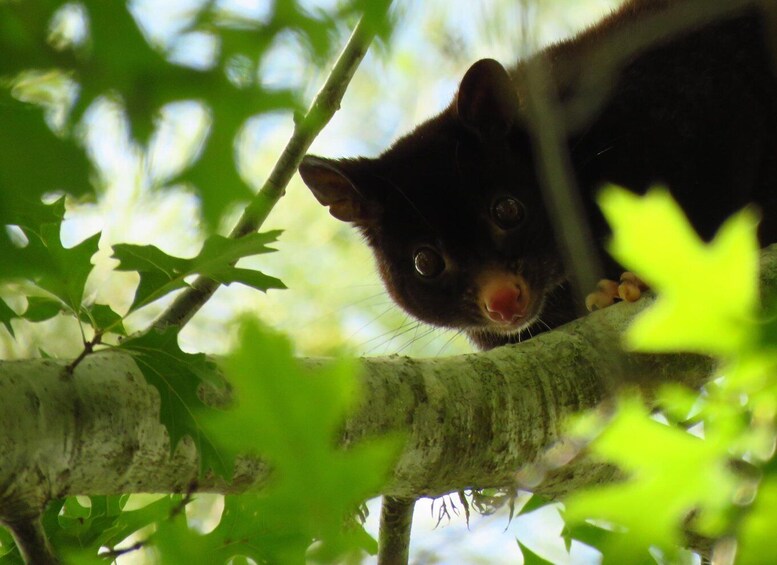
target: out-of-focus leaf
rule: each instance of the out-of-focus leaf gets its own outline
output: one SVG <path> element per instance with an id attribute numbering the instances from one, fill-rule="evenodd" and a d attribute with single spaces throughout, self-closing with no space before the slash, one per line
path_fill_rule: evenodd
<path id="1" fill-rule="evenodd" d="M 608 537 L 602 549 L 607 562 L 633 562 L 646 556 L 649 546 L 656 546 L 670 553 L 680 546 L 683 521 L 691 511 L 700 510 L 704 518 L 715 517 L 730 504 L 736 483 L 728 465 L 728 447 L 709 439 L 701 439 L 686 432 L 660 423 L 651 418 L 639 400 L 623 400 L 614 419 L 591 446 L 591 451 L 606 461 L 616 463 L 627 475 L 625 482 L 592 489 L 571 495 L 565 502 L 565 517 L 573 526 L 588 518 L 601 519 L 626 529 L 625 533 Z"/>
<path id="2" fill-rule="evenodd" d="M 572 541 L 577 541 L 598 549 L 600 548 L 609 535 L 621 535 L 586 522 L 580 522 L 570 526 L 566 526 L 562 532 L 562 536 L 565 542 L 567 552 L 571 547 Z"/>
<path id="3" fill-rule="evenodd" d="M 181 507 L 183 500 L 181 495 L 172 495 L 163 497 L 142 507 L 135 510 L 123 510 L 119 513 L 107 512 L 107 516 L 115 515 L 115 519 L 108 526 L 103 528 L 96 541 L 101 546 L 113 547 L 121 542 L 134 533 L 149 525 L 168 519 L 173 512 Z"/>
<path id="4" fill-rule="evenodd" d="M 72 139 L 57 136 L 45 123 L 42 109 L 31 104 L 18 101 L 0 88 L 0 123 L 4 124 L 0 131 L 0 220 L 4 223 L 17 223 L 15 213 L 40 205 L 40 197 L 44 194 L 57 191 L 63 191 L 76 195 L 83 194 L 89 190 L 89 178 L 90 166 L 85 153 Z"/>
<path id="5" fill-rule="evenodd" d="M 52 208 L 42 205 L 41 196 L 58 190 L 77 195 L 83 194 L 90 189 L 88 177 L 90 168 L 84 151 L 71 139 L 59 137 L 45 124 L 42 109 L 16 100 L 6 92 L 0 89 L 0 153 L 0 225 L 12 224 L 34 226 L 51 221 Z M 0 229 L 0 253 L 4 259 L 0 264 L 0 277 L 25 276 L 44 271 L 47 265 L 40 265 L 12 241 L 6 229 Z"/>
<path id="6" fill-rule="evenodd" d="M 202 73 L 193 69 L 185 68 L 169 63 L 160 51 L 150 46 L 143 36 L 135 20 L 128 10 L 126 2 L 103 2 L 99 0 L 87 0 L 83 2 L 89 21 L 90 37 L 88 55 L 80 60 L 77 77 L 81 87 L 78 100 L 74 109 L 74 119 L 79 118 L 96 97 L 112 92 L 119 94 L 127 110 L 133 137 L 143 144 L 147 142 L 154 128 L 153 122 L 160 108 L 170 101 L 187 97 L 186 83 L 196 84 Z"/>
<path id="7" fill-rule="evenodd" d="M 292 119 L 291 111 L 302 107 L 292 93 L 285 90 L 273 92 L 260 90 L 259 88 L 239 89 L 220 80 L 207 95 L 206 100 L 213 116 L 213 122 L 202 152 L 196 162 L 172 182 L 193 183 L 201 197 L 204 220 L 211 225 L 216 225 L 223 212 L 229 205 L 238 201 L 247 201 L 254 195 L 248 183 L 239 174 L 235 148 L 236 138 L 250 117 L 264 112 L 286 110 L 289 114 L 290 123 Z M 256 179 L 256 185 L 265 179 Z"/>
<path id="8" fill-rule="evenodd" d="M 736 214 L 724 223 L 711 243 L 706 244 L 696 235 L 679 207 L 666 190 L 653 189 L 642 198 L 617 187 L 609 187 L 602 192 L 598 202 L 613 229 L 613 239 L 609 249 L 615 258 L 635 272 L 659 294 L 655 305 L 644 312 L 634 321 L 626 336 L 630 346 L 646 351 L 690 351 L 720 355 L 733 355 L 756 336 L 755 322 L 758 299 L 758 263 L 757 216 L 752 210 L 746 209 Z"/>
<path id="9" fill-rule="evenodd" d="M 742 523 L 737 552 L 737 563 L 744 565 L 756 565 L 775 562 L 777 558 L 777 547 L 774 541 L 774 513 L 777 506 L 777 478 L 771 476 L 759 486 L 757 495 L 752 507 Z"/>
<path id="10" fill-rule="evenodd" d="M 520 510 L 518 514 L 521 515 L 525 515 L 530 513 L 538 509 L 546 506 L 554 502 L 536 494 L 532 494 L 531 498 L 529 500 Z"/>
<path id="11" fill-rule="evenodd" d="M 306 558 L 330 562 L 356 549 L 375 550 L 375 544 L 356 522 L 342 528 L 359 503 L 379 491 L 399 446 L 395 440 L 381 439 L 342 450 L 336 445 L 346 410 L 353 407 L 357 391 L 353 364 L 342 361 L 314 370 L 304 368 L 293 358 L 290 344 L 284 338 L 249 323 L 242 332 L 240 348 L 226 362 L 225 370 L 232 385 L 237 404 L 233 409 L 210 416 L 211 412 L 201 414 L 210 435 L 218 440 L 221 451 L 231 459 L 239 453 L 255 452 L 273 467 L 271 483 L 258 495 L 227 496 L 221 523 L 212 533 L 203 536 L 186 530 L 182 524 L 163 526 L 157 547 L 165 561 L 174 562 L 191 558 L 210 563 L 225 562 L 236 556 L 250 557 L 257 562 L 304 563 Z M 314 553 L 306 553 L 313 539 L 321 541 Z M 311 411 L 316 412 L 315 425 L 311 425 Z"/>
<path id="12" fill-rule="evenodd" d="M 24 70 L 31 68 L 46 68 L 68 61 L 67 56 L 57 52 L 48 42 L 49 26 L 52 16 L 66 1 L 54 0 L 42 0 L 34 2 L 0 2 L 0 53 L 4 53 L 0 60 L 0 75 L 13 76 Z"/>
<path id="13" fill-rule="evenodd" d="M 206 408 L 198 394 L 198 388 L 219 382 L 216 367 L 204 354 L 191 354 L 183 352 L 178 345 L 178 327 L 171 327 L 161 331 L 150 331 L 122 342 L 119 348 L 131 354 L 148 383 L 155 387 L 160 395 L 160 421 L 167 429 L 170 439 L 170 449 L 174 450 L 181 438 L 187 435 L 195 442 L 200 458 L 200 467 L 202 472 L 212 469 L 214 473 L 229 479 L 232 473 L 232 461 L 224 458 L 215 445 L 213 434 L 202 425 L 202 409 Z"/>
<path id="14" fill-rule="evenodd" d="M 224 284 L 238 282 L 263 291 L 273 288 L 286 288 L 280 280 L 258 272 L 234 267 L 234 263 L 240 258 L 275 251 L 267 245 L 277 240 L 280 231 L 274 231 L 260 234 L 251 234 L 239 239 L 231 239 L 216 235 L 209 237 L 199 254 L 191 259 L 183 259 L 169 255 L 152 245 L 143 246 L 126 244 L 114 245 L 114 257 L 120 261 L 117 271 L 137 271 L 140 275 L 140 281 L 130 311 L 133 311 L 177 289 L 188 286 L 184 279 L 190 275 L 199 274 L 210 278 Z"/>

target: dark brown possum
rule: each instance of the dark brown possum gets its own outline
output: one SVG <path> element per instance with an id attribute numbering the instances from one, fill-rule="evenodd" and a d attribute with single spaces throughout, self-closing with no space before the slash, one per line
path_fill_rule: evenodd
<path id="1" fill-rule="evenodd" d="M 451 104 L 443 112 L 418 126 L 377 158 L 328 159 L 307 155 L 299 169 L 304 182 L 335 218 L 355 224 L 373 250 L 381 276 L 394 301 L 416 318 L 438 326 L 463 329 L 481 349 L 517 341 L 572 320 L 578 311 L 569 286 L 568 277 L 543 200 L 525 108 L 525 62 L 508 69 L 490 58 L 476 62 L 466 73 Z M 702 236 L 709 239 L 728 215 L 751 202 L 761 210 L 760 243 L 777 242 L 777 90 L 766 16 L 757 7 L 744 7 L 673 32 L 627 55 L 615 69 L 597 69 L 591 53 L 601 46 L 617 52 L 622 33 L 670 10 L 689 6 L 690 0 L 632 0 L 595 26 L 573 38 L 545 49 L 540 55 L 562 106 L 581 94 L 576 90 L 586 77 L 600 76 L 608 91 L 590 119 L 578 125 L 567 124 L 567 152 L 596 246 L 601 253 L 608 230 L 593 200 L 599 186 L 610 181 L 640 192 L 657 182 L 668 186 Z M 707 6 L 723 6 L 731 0 L 707 0 Z M 610 261 L 608 276 L 617 276 L 617 266 Z"/>

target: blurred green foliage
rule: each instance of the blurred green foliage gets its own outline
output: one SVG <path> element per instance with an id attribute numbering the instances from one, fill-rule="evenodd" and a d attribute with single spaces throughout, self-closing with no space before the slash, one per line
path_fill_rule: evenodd
<path id="1" fill-rule="evenodd" d="M 186 496 L 166 496 L 127 510 L 127 497 L 72 498 L 52 503 L 43 518 L 54 546 L 74 562 L 95 562 L 98 549 L 148 540 L 168 562 L 228 560 L 234 555 L 302 560 L 312 539 L 325 540 L 311 556 L 325 560 L 375 546 L 357 523 L 342 531 L 359 503 L 378 489 L 395 444 L 366 445 L 344 454 L 330 445 L 354 394 L 353 367 L 335 365 L 314 376 L 293 363 L 291 352 L 332 352 L 357 333 L 361 351 L 435 354 L 467 349 L 455 335 L 436 339 L 392 309 L 371 268 L 369 255 L 345 225 L 329 220 L 300 186 L 293 186 L 271 219 L 272 227 L 289 228 L 278 244 L 281 254 L 263 255 L 275 234 L 258 235 L 238 247 L 219 238 L 269 170 L 297 112 L 321 82 L 321 74 L 360 13 L 376 5 L 368 0 L 334 3 L 327 9 L 310 10 L 295 0 L 269 2 L 265 14 L 244 13 L 217 2 L 195 3 L 180 15 L 176 31 L 161 35 L 143 24 L 136 4 L 100 1 L 0 0 L 0 223 L 14 228 L 0 231 L 0 320 L 5 358 L 49 353 L 74 357 L 84 342 L 106 334 L 106 343 L 143 328 L 192 273 L 205 273 L 248 286 L 221 293 L 181 335 L 176 328 L 123 341 L 162 398 L 161 417 L 170 430 L 171 447 L 188 434 L 202 453 L 202 467 L 229 476 L 235 452 L 255 449 L 283 471 L 263 495 L 227 498 L 219 525 L 209 533 L 195 533 L 185 519 Z M 674 387 L 661 393 L 662 424 L 635 400 L 625 400 L 609 423 L 599 425 L 592 451 L 626 470 L 627 481 L 568 500 L 566 536 L 602 549 L 608 562 L 684 561 L 682 529 L 737 537 L 740 562 L 761 563 L 777 560 L 772 540 L 777 471 L 773 458 L 777 397 L 774 379 L 776 310 L 758 305 L 753 217 L 743 213 L 727 225 L 711 248 L 696 241 L 663 195 L 643 202 L 613 191 L 604 205 L 620 234 L 613 249 L 661 292 L 660 304 L 639 322 L 629 337 L 632 346 L 667 351 L 680 346 L 718 355 L 724 363 L 721 377 L 708 385 L 702 396 Z M 344 104 L 355 120 L 337 122 L 319 144 L 334 155 L 379 152 L 390 139 L 447 103 L 464 68 L 479 56 L 496 56 L 505 60 L 568 32 L 560 21 L 580 23 L 593 2 L 568 1 L 532 3 L 537 25 L 529 41 L 517 31 L 517 3 L 498 1 L 490 12 L 452 11 L 446 2 L 427 2 L 419 38 L 392 44 L 392 66 L 375 61 L 358 76 Z M 218 335 L 225 350 L 236 310 L 259 309 L 266 321 L 295 335 L 294 345 L 250 325 L 226 370 L 237 391 L 237 408 L 210 422 L 197 393 L 198 387 L 220 382 L 204 354 L 187 352 L 186 341 L 203 351 Z M 298 58 L 291 82 L 270 82 L 276 49 L 290 44 Z M 656 233 L 672 242 L 678 265 L 656 258 Z M 250 290 L 282 287 L 279 279 L 262 273 L 279 272 L 292 291 L 258 299 Z M 19 562 L 7 533 L 1 532 L 2 562 Z M 421 91 L 418 77 L 431 82 L 429 68 L 438 68 L 442 83 Z M 402 3 L 396 13 L 415 19 L 420 8 Z M 187 41 L 200 45 L 203 55 L 187 58 Z M 127 169 L 113 162 L 111 149 L 133 163 Z M 163 142 L 168 129 L 175 131 L 173 151 Z M 317 429 L 309 425 L 311 406 L 316 406 Z M 475 41 L 472 34 L 489 37 L 491 44 Z M 243 542 L 225 550 L 236 534 Z M 524 551 L 528 563 L 543 559 Z M 732 461 L 749 472 L 732 472 Z"/>
<path id="2" fill-rule="evenodd" d="M 659 393 L 657 403 L 663 419 L 658 419 L 636 398 L 622 398 L 613 417 L 578 425 L 579 432 L 592 439 L 591 452 L 600 459 L 617 464 L 625 475 L 625 481 L 571 495 L 565 502 L 567 520 L 571 526 L 607 524 L 593 542 L 603 553 L 604 563 L 683 562 L 689 558 L 682 550 L 688 532 L 713 540 L 742 539 L 737 556 L 744 563 L 771 562 L 776 546 L 763 527 L 773 514 L 773 485 L 775 480 L 774 447 L 777 440 L 777 379 L 777 341 L 771 329 L 774 311 L 759 305 L 757 218 L 746 208 L 727 221 L 708 245 L 698 237 L 666 191 L 655 189 L 642 198 L 612 186 L 601 195 L 601 206 L 614 230 L 611 251 L 625 266 L 636 271 L 659 292 L 655 303 L 636 318 L 624 339 L 635 351 L 695 351 L 716 356 L 720 361 L 720 377 L 710 382 L 700 394 L 674 385 Z M 665 252 L 671 242 L 672 253 Z"/>
<path id="3" fill-rule="evenodd" d="M 336 445 L 345 414 L 353 408 L 358 395 L 357 365 L 345 360 L 313 369 L 305 368 L 293 357 L 291 344 L 281 336 L 250 322 L 244 325 L 238 349 L 226 360 L 224 371 L 234 389 L 237 405 L 219 415 L 206 410 L 196 415 L 204 424 L 210 437 L 218 438 L 218 452 L 230 461 L 242 453 L 257 453 L 273 468 L 271 476 L 261 493 L 226 497 L 224 513 L 218 527 L 205 536 L 188 529 L 181 520 L 166 523 L 159 531 L 159 549 L 164 562 L 225 563 L 238 554 L 260 563 L 304 563 L 308 560 L 330 563 L 361 549 L 374 553 L 377 545 L 353 517 L 354 512 L 365 499 L 378 493 L 401 444 L 394 438 L 384 438 L 344 449 Z M 315 548 L 308 549 L 313 540 L 319 540 Z"/>
<path id="4" fill-rule="evenodd" d="M 26 331 L 18 335 L 14 325 L 20 320 L 35 324 L 63 318 L 80 331 L 84 355 L 126 337 L 125 317 L 184 287 L 198 273 L 227 285 L 235 281 L 254 289 L 285 288 L 280 279 L 234 264 L 245 257 L 267 253 L 280 232 L 253 234 L 234 242 L 215 233 L 203 238 L 198 253 L 187 260 L 152 244 L 114 243 L 115 273 L 132 272 L 138 281 L 133 299 L 121 309 L 97 301 L 88 283 L 107 251 L 100 231 L 67 221 L 65 193 L 71 210 L 104 196 L 105 164 L 121 151 L 93 138 L 105 119 L 94 117 L 108 107 L 116 111 L 129 132 L 125 148 L 140 156 L 144 177 L 155 190 L 176 182 L 198 197 L 198 205 L 185 221 L 207 233 L 216 229 L 225 214 L 254 195 L 242 173 L 237 145 L 251 118 L 283 110 L 289 116 L 303 108 L 304 88 L 265 83 L 267 55 L 281 37 L 293 37 L 307 64 L 315 66 L 328 62 L 342 45 L 343 36 L 362 14 L 380 24 L 383 38 L 390 33 L 384 2 L 353 1 L 311 11 L 294 1 L 271 3 L 262 15 L 212 2 L 190 3 L 178 22 L 179 30 L 160 39 L 138 19 L 139 3 L 76 1 L 0 2 L 0 223 L 8 228 L 0 231 L 0 278 L 4 291 L 0 301 L 0 321 L 22 351 Z M 207 537 L 194 535 L 179 518 L 190 499 L 180 496 L 166 497 L 127 511 L 127 497 L 70 498 L 50 503 L 43 521 L 53 547 L 69 562 L 104 562 L 122 553 L 109 551 L 132 534 L 177 563 L 185 548 L 197 562 L 230 561 L 234 555 L 301 561 L 315 538 L 321 560 L 376 545 L 353 518 L 364 498 L 377 493 L 396 447 L 395 442 L 366 445 L 342 454 L 332 446 L 354 386 L 353 371 L 339 366 L 320 380 L 293 373 L 290 347 L 279 338 L 255 331 L 247 337 L 241 362 L 232 366 L 230 376 L 240 389 L 239 409 L 213 427 L 205 425 L 212 413 L 198 396 L 203 386 L 222 386 L 214 364 L 202 353 L 186 353 L 178 346 L 179 327 L 162 331 L 134 332 L 118 346 L 132 355 L 148 382 L 160 391 L 160 419 L 169 432 L 171 451 L 188 435 L 199 450 L 201 469 L 231 479 L 235 457 L 224 428 L 246 413 L 255 417 L 241 423 L 240 437 L 250 439 L 241 448 L 266 455 L 282 480 L 264 496 L 228 497 L 219 526 Z M 181 113 L 182 104 L 199 108 L 200 140 L 154 172 L 154 152 L 166 151 L 163 140 L 166 115 Z M 267 415 L 252 408 L 253 403 L 277 403 L 278 385 L 293 387 L 284 411 L 268 422 Z M 263 443 L 278 430 L 294 431 L 283 454 Z M 330 398 L 321 427 L 309 427 L 309 409 L 323 398 Z M 12 563 L 21 560 L 7 533 L 0 534 L 1 561 Z M 200 56 L 191 58 L 177 44 L 199 40 Z M 282 369 L 256 384 L 257 365 Z M 320 496 L 310 496 L 311 477 Z M 244 425 L 260 428 L 246 435 Z M 197 554 L 206 544 L 213 552 Z M 256 347 L 262 349 L 260 361 L 254 356 Z M 308 394 L 298 394 L 302 381 Z M 67 370 L 77 370 L 78 358 Z"/>

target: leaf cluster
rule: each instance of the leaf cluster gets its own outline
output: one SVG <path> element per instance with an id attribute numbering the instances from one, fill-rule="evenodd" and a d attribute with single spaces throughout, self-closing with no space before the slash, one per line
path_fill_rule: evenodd
<path id="1" fill-rule="evenodd" d="M 225 412 L 199 411 L 205 428 L 210 436 L 217 439 L 219 452 L 230 462 L 239 454 L 256 453 L 272 468 L 270 482 L 260 493 L 226 497 L 223 515 L 216 529 L 204 535 L 191 531 L 182 520 L 165 522 L 154 542 L 164 562 L 226 563 L 235 556 L 251 557 L 255 562 L 304 563 L 306 558 L 328 562 L 360 549 L 375 553 L 375 542 L 353 518 L 360 502 L 379 492 L 397 452 L 398 441 L 385 438 L 345 449 L 337 444 L 345 414 L 353 408 L 357 395 L 356 367 L 352 362 L 340 361 L 314 368 L 302 367 L 294 357 L 288 340 L 252 322 L 244 325 L 238 349 L 225 361 L 224 371 L 234 390 L 236 405 Z M 319 541 L 314 550 L 308 549 L 314 540 Z"/>
<path id="2" fill-rule="evenodd" d="M 589 448 L 593 456 L 618 465 L 625 474 L 623 482 L 576 493 L 565 500 L 568 537 L 583 540 L 602 550 L 604 563 L 687 563 L 691 555 L 682 549 L 690 538 L 706 539 L 714 552 L 717 539 L 734 538 L 738 540 L 737 563 L 764 563 L 775 559 L 772 534 L 765 526 L 772 515 L 776 479 L 773 447 L 777 438 L 777 385 L 776 374 L 777 349 L 772 298 L 759 303 L 757 216 L 747 208 L 729 219 L 709 244 L 699 239 L 668 192 L 656 188 L 641 198 L 613 186 L 602 193 L 601 206 L 614 231 L 610 252 L 624 265 L 638 273 L 657 293 L 656 303 L 636 318 L 623 341 L 635 351 L 670 352 L 696 352 L 714 356 L 721 361 L 720 376 L 707 385 L 701 394 L 671 385 L 658 394 L 658 413 L 647 409 L 640 398 L 625 396 L 611 417 L 586 418 L 577 424 L 578 433 L 593 440 Z"/>

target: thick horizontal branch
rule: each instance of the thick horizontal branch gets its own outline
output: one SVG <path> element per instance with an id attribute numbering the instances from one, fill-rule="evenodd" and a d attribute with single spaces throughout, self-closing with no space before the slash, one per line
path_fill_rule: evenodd
<path id="1" fill-rule="evenodd" d="M 408 441 L 385 493 L 398 497 L 437 495 L 469 487 L 517 485 L 555 496 L 612 477 L 612 470 L 581 460 L 556 468 L 568 458 L 560 431 L 566 416 L 596 406 L 624 385 L 636 385 L 648 396 L 663 382 L 680 382 L 696 388 L 706 381 L 712 362 L 700 356 L 630 354 L 621 352 L 617 345 L 627 322 L 650 302 L 650 298 L 634 304 L 622 304 L 600 311 L 519 345 L 498 348 L 489 352 L 434 359 L 414 359 L 396 356 L 363 359 L 363 401 L 358 411 L 345 425 L 346 444 L 392 431 L 404 432 Z M 195 448 L 185 440 L 171 457 L 167 433 L 159 421 L 158 392 L 146 383 L 131 357 L 117 353 L 99 353 L 86 358 L 71 377 L 63 376 L 67 360 L 35 359 L 0 363 L 0 495 L 0 519 L 26 514 L 52 497 L 80 494 L 207 491 L 238 492 L 262 482 L 267 471 L 258 461 L 247 458 L 240 462 L 234 482 L 230 486 L 212 478 L 195 482 L 198 466 Z M 764 253 L 762 280 L 764 288 L 777 289 L 777 246 Z"/>

